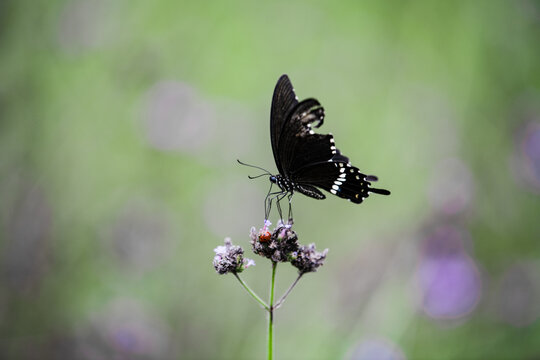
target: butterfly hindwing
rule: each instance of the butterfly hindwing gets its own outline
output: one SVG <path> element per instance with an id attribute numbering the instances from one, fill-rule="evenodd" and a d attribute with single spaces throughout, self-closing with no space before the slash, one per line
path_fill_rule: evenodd
<path id="1" fill-rule="evenodd" d="M 368 197 L 370 192 L 388 195 L 390 193 L 386 190 L 372 188 L 370 180 L 368 182 L 369 177 L 359 171 L 359 169 L 345 162 L 326 161 L 312 164 L 300 171 L 293 177 L 293 181 L 299 184 L 309 184 L 323 189 L 339 197 L 347 199 L 354 203 L 361 203 L 364 199 Z"/>

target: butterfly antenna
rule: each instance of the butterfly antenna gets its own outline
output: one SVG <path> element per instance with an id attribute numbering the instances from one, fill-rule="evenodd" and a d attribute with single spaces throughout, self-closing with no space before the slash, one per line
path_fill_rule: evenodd
<path id="1" fill-rule="evenodd" d="M 269 173 L 264 173 L 256 176 L 252 176 L 248 175 L 248 178 L 251 179 L 255 179 L 263 176 L 272 175 Z"/>
<path id="2" fill-rule="evenodd" d="M 237 162 L 242 165 L 258 169 L 264 171 L 264 173 L 256 176 L 248 176 L 249 179 L 254 179 L 258 178 L 262 176 L 268 175 L 272 175 L 269 171 L 261 167 L 249 164 L 244 163 L 237 159 Z"/>

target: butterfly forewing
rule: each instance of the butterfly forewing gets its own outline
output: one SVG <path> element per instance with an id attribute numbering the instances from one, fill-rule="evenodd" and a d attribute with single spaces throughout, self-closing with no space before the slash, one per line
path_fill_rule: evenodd
<path id="1" fill-rule="evenodd" d="M 310 136 L 303 137 L 297 141 L 292 152 L 295 156 L 290 157 L 290 164 L 288 168 L 290 169 L 290 176 L 294 177 L 296 173 L 302 170 L 306 166 L 320 162 L 326 162 L 333 157 L 335 151 L 337 151 L 333 145 L 333 136 L 329 134 L 314 134 Z"/>
<path id="2" fill-rule="evenodd" d="M 282 174 L 288 176 L 297 169 L 312 162 L 329 159 L 331 155 L 330 135 L 315 134 L 312 128 L 320 126 L 324 118 L 324 111 L 317 100 L 313 99 L 305 99 L 294 107 L 287 116 L 289 120 L 283 124 L 282 130 L 279 138 L 278 149 L 278 157 L 283 171 Z"/>
<path id="3" fill-rule="evenodd" d="M 272 101 L 271 110 L 270 130 L 271 134 L 271 142 L 274 158 L 279 172 L 283 174 L 279 153 L 278 145 L 284 124 L 288 122 L 287 115 L 298 103 L 293 87 L 287 75 L 282 75 L 278 81 L 275 88 Z"/>

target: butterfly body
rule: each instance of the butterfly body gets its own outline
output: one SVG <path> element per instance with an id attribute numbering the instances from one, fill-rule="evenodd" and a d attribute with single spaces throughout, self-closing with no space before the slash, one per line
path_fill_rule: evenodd
<path id="1" fill-rule="evenodd" d="M 302 184 L 298 182 L 294 181 L 294 178 L 290 179 L 284 176 L 278 174 L 270 176 L 270 181 L 275 184 L 284 192 L 291 193 L 298 192 L 310 197 L 317 199 L 325 199 L 325 195 L 323 194 L 316 188 L 307 184 Z"/>
<path id="2" fill-rule="evenodd" d="M 290 200 L 295 191 L 316 199 L 326 199 L 320 188 L 332 194 L 358 204 L 368 197 L 370 193 L 385 195 L 391 194 L 388 190 L 371 187 L 371 181 L 377 181 L 377 177 L 361 173 L 359 169 L 351 164 L 348 157 L 344 156 L 336 147 L 333 135 L 315 133 L 314 128 L 319 128 L 324 122 L 324 109 L 316 99 L 310 98 L 298 102 L 291 83 L 287 75 L 282 75 L 278 81 L 275 88 L 272 101 L 270 127 L 272 149 L 278 173 L 270 176 L 270 182 L 278 186 L 280 191 L 268 194 L 265 207 L 267 218 L 272 202 L 275 198 L 281 215 L 279 201 L 289 195 L 289 212 L 290 210 Z"/>

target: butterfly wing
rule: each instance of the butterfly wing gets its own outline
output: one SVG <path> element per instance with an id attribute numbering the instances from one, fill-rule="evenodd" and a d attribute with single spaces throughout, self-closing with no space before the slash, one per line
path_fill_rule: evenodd
<path id="1" fill-rule="evenodd" d="M 282 75 L 279 79 L 275 87 L 272 100 L 270 125 L 271 143 L 274 157 L 279 173 L 283 174 L 283 170 L 280 156 L 279 155 L 279 144 L 283 128 L 288 121 L 287 116 L 294 107 L 298 104 L 298 100 L 296 96 L 292 85 L 287 75 Z"/>
<path id="2" fill-rule="evenodd" d="M 303 118 L 301 120 L 292 122 L 299 127 L 303 126 L 309 129 L 308 131 L 296 129 L 302 135 L 295 138 L 293 144 L 285 147 L 291 149 L 288 156 L 284 156 L 284 168 L 291 180 L 297 185 L 298 191 L 308 196 L 319 199 L 325 199 L 324 195 L 316 190 L 316 186 L 335 195 L 349 200 L 355 203 L 360 203 L 369 196 L 370 192 L 386 195 L 390 194 L 388 190 L 371 188 L 371 181 L 376 181 L 377 177 L 364 175 L 355 167 L 350 164 L 349 158 L 345 156 L 336 148 L 333 134 L 318 134 L 313 132 L 310 126 L 304 125 L 313 123 Z M 306 117 L 310 117 L 309 112 L 301 112 Z"/>
<path id="3" fill-rule="evenodd" d="M 311 162 L 329 160 L 332 156 L 332 135 L 315 134 L 312 128 L 321 126 L 324 120 L 324 109 L 316 99 L 307 99 L 295 105 L 287 115 L 288 120 L 283 125 L 277 149 L 279 159 L 282 169 L 282 175 L 289 177 L 294 170 Z"/>
<path id="4" fill-rule="evenodd" d="M 383 189 L 371 188 L 371 181 L 375 181 L 378 179 L 373 176 L 368 176 L 360 172 L 359 169 L 346 162 L 340 160 L 341 155 L 338 155 L 337 162 L 334 158 L 328 161 L 311 163 L 296 171 L 293 175 L 293 181 L 298 184 L 300 193 L 303 186 L 315 186 L 325 190 L 335 195 L 349 200 L 354 203 L 361 203 L 371 192 L 383 195 L 389 195 L 390 191 Z"/>
<path id="5" fill-rule="evenodd" d="M 276 164 L 280 173 L 295 184 L 299 193 L 318 199 L 324 199 L 325 195 L 317 188 L 323 189 L 335 195 L 349 200 L 355 203 L 361 203 L 371 192 L 384 195 L 390 195 L 389 190 L 370 188 L 371 181 L 377 181 L 376 177 L 363 174 L 355 167 L 350 164 L 349 159 L 336 148 L 334 139 L 332 134 L 317 134 L 312 130 L 321 126 L 324 120 L 324 109 L 317 100 L 311 98 L 298 102 L 288 76 L 284 75 L 278 81 L 273 95 L 271 118 L 271 137 L 272 147 Z"/>

